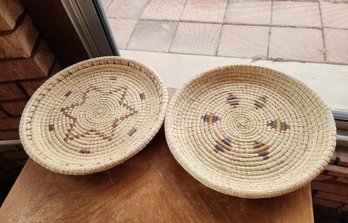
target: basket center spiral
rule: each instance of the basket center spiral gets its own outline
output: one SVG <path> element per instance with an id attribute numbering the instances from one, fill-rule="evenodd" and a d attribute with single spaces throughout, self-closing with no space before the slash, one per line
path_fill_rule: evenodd
<path id="1" fill-rule="evenodd" d="M 237 122 L 236 124 L 238 129 L 249 129 L 251 127 L 250 124 L 250 119 L 246 117 L 241 117 L 235 121 Z"/>
<path id="2" fill-rule="evenodd" d="M 85 107 L 80 109 L 84 109 L 87 111 L 85 112 L 86 118 L 87 120 L 92 123 L 97 123 L 110 121 L 110 120 L 115 112 L 116 111 L 112 111 L 112 107 L 114 107 L 114 104 L 105 102 L 106 103 L 95 104 L 86 106 Z"/>
<path id="3" fill-rule="evenodd" d="M 242 110 L 240 111 L 231 111 L 225 115 L 226 119 L 225 124 L 224 122 L 224 127 L 228 128 L 231 133 L 232 134 L 236 133 L 247 134 L 255 130 L 255 128 L 257 124 L 255 121 L 256 117 L 252 117 L 256 114 L 254 114 L 249 111 Z"/>

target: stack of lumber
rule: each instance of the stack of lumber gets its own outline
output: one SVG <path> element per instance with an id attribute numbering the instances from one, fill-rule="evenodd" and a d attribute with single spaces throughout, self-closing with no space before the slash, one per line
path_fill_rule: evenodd
<path id="1" fill-rule="evenodd" d="M 337 144 L 334 156 L 332 158 L 330 164 L 311 184 L 313 196 L 313 203 L 316 205 L 324 206 L 337 209 L 343 212 L 348 212 L 348 122 L 341 120 L 336 120 L 337 130 Z"/>

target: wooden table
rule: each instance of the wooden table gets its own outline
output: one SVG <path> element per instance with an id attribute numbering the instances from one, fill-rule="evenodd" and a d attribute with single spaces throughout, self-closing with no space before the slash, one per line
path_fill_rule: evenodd
<path id="1" fill-rule="evenodd" d="M 282 223 L 291 222 L 299 223 L 313 222 L 313 215 L 310 186 L 308 185 L 301 189 L 289 194 L 277 198 L 252 200 L 233 197 L 219 193 L 204 186 L 188 174 L 176 161 L 171 154 L 165 141 L 163 129 L 161 130 L 148 146 L 138 154 L 123 164 L 108 171 L 86 176 L 71 176 L 56 174 L 47 170 L 29 159 L 0 210 L 0 222 L 152 222 L 251 222 L 266 223 L 278 222 Z"/>

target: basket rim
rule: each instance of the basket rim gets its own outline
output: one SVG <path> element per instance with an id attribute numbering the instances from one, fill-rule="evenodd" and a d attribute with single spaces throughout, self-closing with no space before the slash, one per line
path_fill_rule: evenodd
<path id="1" fill-rule="evenodd" d="M 71 175 L 85 175 L 100 172 L 116 166 L 133 157 L 139 152 L 146 147 L 146 146 L 154 137 L 160 129 L 162 127 L 168 104 L 168 91 L 163 80 L 161 78 L 153 69 L 137 61 L 117 56 L 103 56 L 101 57 L 93 58 L 81 61 L 65 68 L 61 70 L 44 82 L 33 94 L 28 101 L 21 115 L 19 126 L 19 134 L 21 143 L 25 151 L 33 161 L 39 164 L 47 169 L 57 173 Z M 124 61 L 135 65 L 145 69 L 152 75 L 159 86 L 160 94 L 162 102 L 158 115 L 158 119 L 154 122 L 152 127 L 142 141 L 135 145 L 131 152 L 126 156 L 119 159 L 114 159 L 109 162 L 98 164 L 100 165 L 93 165 L 86 167 L 67 168 L 47 161 L 43 159 L 34 152 L 25 133 L 26 126 L 30 108 L 37 99 L 37 97 L 49 84 L 53 82 L 63 74 L 69 71 L 95 61 L 103 61 L 106 60 L 113 60 Z M 128 67 L 127 65 L 122 65 Z M 94 66 L 92 65 L 88 67 Z"/>
<path id="2" fill-rule="evenodd" d="M 282 72 L 265 67 L 250 65 L 241 65 L 230 65 L 222 66 L 197 74 L 193 77 L 178 90 L 175 93 L 169 103 L 165 120 L 165 136 L 170 150 L 176 160 L 188 173 L 204 185 L 212 189 L 225 194 L 245 198 L 255 199 L 276 197 L 296 190 L 306 185 L 322 172 L 328 164 L 335 149 L 336 141 L 336 128 L 333 116 L 329 107 L 325 103 L 319 95 L 301 81 Z M 250 191 L 244 188 L 235 188 L 225 187 L 212 181 L 199 174 L 199 171 L 192 169 L 188 166 L 186 164 L 175 147 L 175 133 L 170 123 L 174 116 L 174 108 L 178 99 L 180 98 L 185 90 L 190 88 L 191 85 L 200 79 L 210 75 L 216 71 L 225 70 L 229 70 L 232 69 L 258 69 L 264 72 L 271 72 L 284 77 L 292 81 L 297 84 L 302 88 L 303 88 L 318 102 L 319 106 L 326 110 L 325 114 L 330 122 L 329 128 L 332 134 L 327 135 L 330 142 L 330 147 L 326 150 L 332 155 L 328 156 L 322 156 L 312 168 L 314 170 L 311 176 L 303 177 L 298 180 L 293 182 L 291 185 L 279 186 L 277 191 L 272 190 L 254 191 Z"/>

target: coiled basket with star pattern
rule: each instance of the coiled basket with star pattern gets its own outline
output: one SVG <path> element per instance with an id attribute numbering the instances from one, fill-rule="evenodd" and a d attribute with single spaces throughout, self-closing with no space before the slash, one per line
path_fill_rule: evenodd
<path id="1" fill-rule="evenodd" d="M 323 171 L 334 151 L 336 130 L 334 120 L 330 110 L 316 94 L 301 82 L 282 73 L 261 67 L 249 66 L 227 66 L 209 71 L 200 75 L 188 83 L 174 95 L 169 105 L 165 121 L 165 128 L 166 138 L 171 152 L 184 169 L 203 184 L 217 191 L 231 195 L 246 198 L 262 198 L 278 196 L 295 190 L 308 183 Z"/>
<path id="2" fill-rule="evenodd" d="M 162 81 L 152 70 L 137 62 L 117 57 L 101 57 L 80 62 L 61 71 L 44 83 L 33 95 L 27 104 L 23 112 L 20 123 L 20 138 L 25 150 L 34 161 L 52 171 L 65 174 L 80 175 L 93 173 L 108 169 L 121 163 L 133 156 L 146 146 L 159 130 L 163 122 L 168 101 L 168 93 Z"/>

